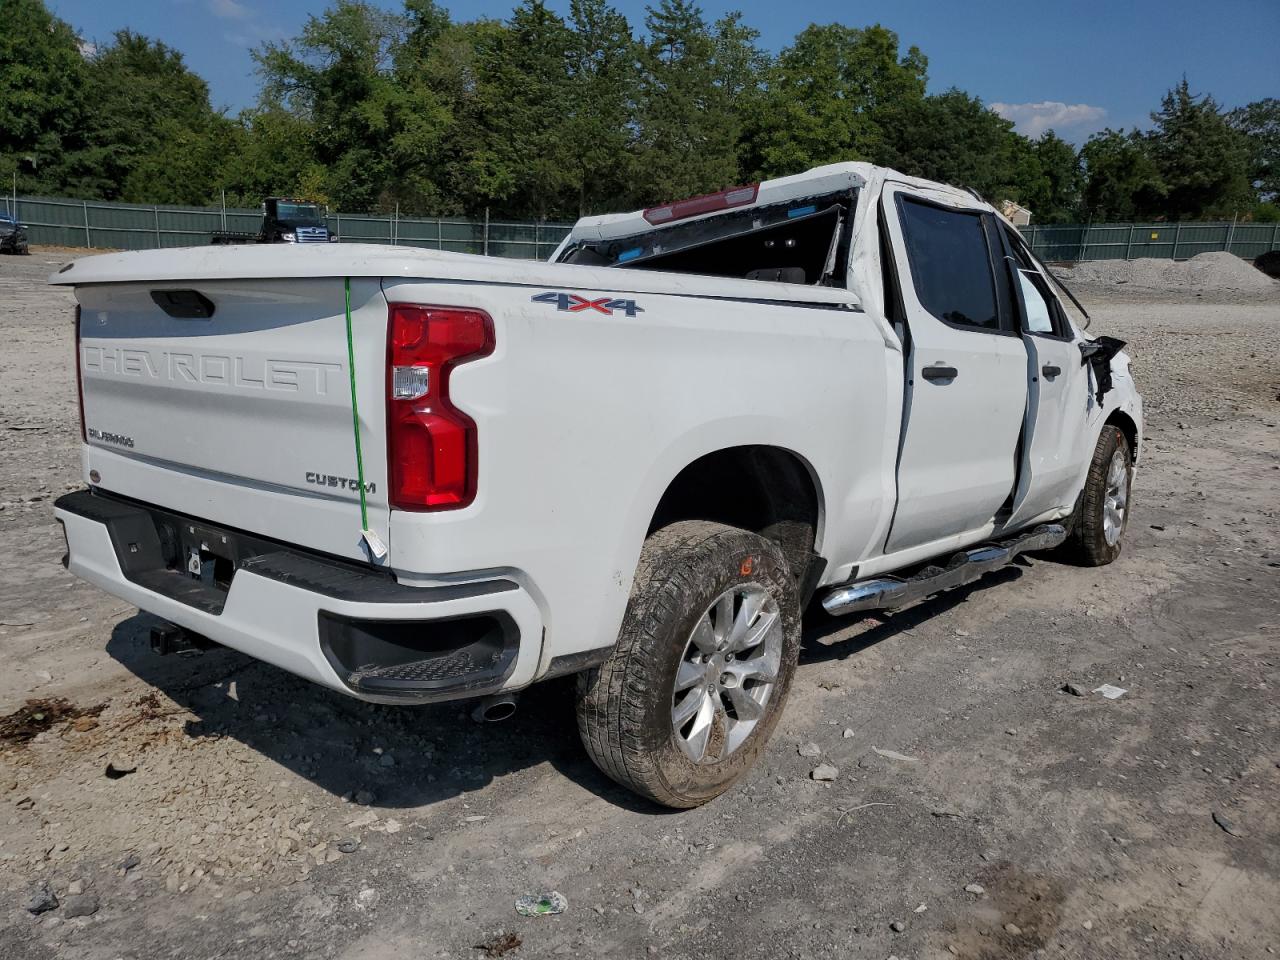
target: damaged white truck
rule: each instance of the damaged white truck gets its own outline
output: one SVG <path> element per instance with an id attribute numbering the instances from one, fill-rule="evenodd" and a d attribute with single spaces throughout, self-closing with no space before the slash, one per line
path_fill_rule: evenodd
<path id="1" fill-rule="evenodd" d="M 832 614 L 898 607 L 973 579 L 1024 551 L 1058 549 L 1079 563 L 1106 564 L 1119 554 L 1142 435 L 1141 404 L 1119 341 L 1088 337 L 1049 272 L 991 206 L 968 192 L 855 162 L 633 213 L 582 219 L 548 264 L 371 245 L 214 247 L 94 256 L 62 268 L 51 282 L 75 287 L 85 489 L 57 501 L 70 571 L 168 622 L 152 639 L 159 647 L 203 637 L 360 699 L 405 705 L 483 696 L 490 716 L 511 711 L 514 693 L 539 680 L 574 673 L 581 738 L 594 761 L 614 780 L 666 806 L 691 807 L 723 793 L 753 765 L 777 722 L 798 662 L 802 610 L 814 598 Z"/>

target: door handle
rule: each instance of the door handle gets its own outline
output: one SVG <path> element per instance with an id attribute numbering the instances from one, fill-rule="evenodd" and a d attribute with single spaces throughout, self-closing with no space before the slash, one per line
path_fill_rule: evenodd
<path id="1" fill-rule="evenodd" d="M 1044 365 L 1042 368 L 1042 373 L 1045 377 L 1050 378 L 1057 377 L 1062 373 L 1061 368 L 1055 365 Z"/>
<path id="2" fill-rule="evenodd" d="M 955 367 L 943 365 L 926 366 L 922 370 L 922 375 L 924 379 L 932 381 L 945 380 L 954 380 L 958 375 L 958 371 Z"/>

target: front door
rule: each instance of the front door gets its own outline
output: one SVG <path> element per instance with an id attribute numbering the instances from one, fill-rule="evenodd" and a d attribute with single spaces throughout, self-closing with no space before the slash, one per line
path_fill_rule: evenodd
<path id="1" fill-rule="evenodd" d="M 890 183 L 885 188 L 881 210 L 890 240 L 908 338 L 906 405 L 897 476 L 898 500 L 885 551 L 891 553 L 976 530 L 990 523 L 1014 493 L 1018 442 L 1027 402 L 1027 353 L 1017 329 L 1007 283 L 996 284 L 997 263 L 1003 270 L 1003 253 L 994 219 L 978 205 L 948 193 L 927 191 Z"/>
<path id="2" fill-rule="evenodd" d="M 1017 301 L 1021 329 L 1027 352 L 1028 398 L 1019 482 L 1008 524 L 1014 527 L 1049 512 L 1072 507 L 1090 450 L 1086 448 L 1086 419 L 1091 401 L 1088 369 L 1083 363 L 1075 333 L 1049 282 L 1026 251 L 1020 239 L 1004 228 L 1009 276 Z"/>

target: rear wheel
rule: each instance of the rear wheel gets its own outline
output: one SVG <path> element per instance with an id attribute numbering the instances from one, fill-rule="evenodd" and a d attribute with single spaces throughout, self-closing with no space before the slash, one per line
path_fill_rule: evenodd
<path id="1" fill-rule="evenodd" d="M 1111 563 L 1119 556 L 1129 517 L 1133 468 L 1130 446 L 1123 432 L 1114 426 L 1106 425 L 1101 432 L 1081 495 L 1072 519 L 1071 532 L 1062 549 L 1071 560 L 1089 566 L 1099 566 Z"/>
<path id="2" fill-rule="evenodd" d="M 801 640 L 797 589 L 778 544 L 750 532 L 707 521 L 678 522 L 653 534 L 644 545 L 618 643 L 607 662 L 579 676 L 578 721 L 583 742 L 596 765 L 617 782 L 663 805 L 680 808 L 699 806 L 726 791 L 752 767 L 777 722 L 794 673 Z"/>

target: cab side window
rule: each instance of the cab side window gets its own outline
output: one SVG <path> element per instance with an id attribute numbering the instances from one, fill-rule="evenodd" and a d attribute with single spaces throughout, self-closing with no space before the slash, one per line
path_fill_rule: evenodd
<path id="1" fill-rule="evenodd" d="M 997 333 L 1001 326 L 987 238 L 981 213 L 950 209 L 900 196 L 899 213 L 915 292 L 922 306 L 938 319 L 953 326 Z"/>
<path id="2" fill-rule="evenodd" d="M 1025 308 L 1024 328 L 1027 332 L 1055 334 L 1050 304 L 1033 279 L 1029 271 L 1018 268 L 1017 273 Z"/>
<path id="3" fill-rule="evenodd" d="M 1006 228 L 1006 241 L 1012 254 L 1006 261 L 1014 282 L 1018 287 L 1023 308 L 1021 328 L 1024 332 L 1054 336 L 1065 336 L 1067 331 L 1066 319 L 1056 298 L 1050 291 L 1049 282 L 1026 252 L 1019 239 L 1009 233 Z"/>

